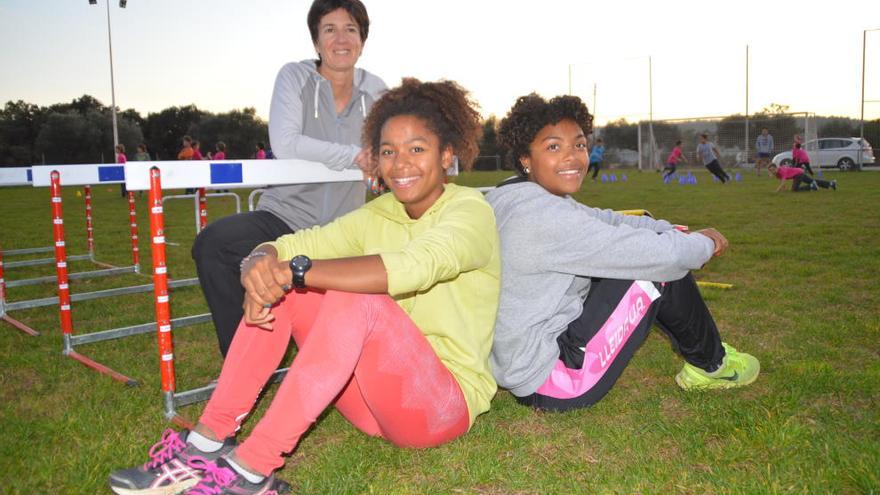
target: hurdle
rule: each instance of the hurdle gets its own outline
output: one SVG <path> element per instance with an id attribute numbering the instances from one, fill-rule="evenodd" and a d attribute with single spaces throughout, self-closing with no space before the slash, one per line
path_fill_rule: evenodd
<path id="1" fill-rule="evenodd" d="M 139 273 L 139 250 L 137 240 L 137 227 L 134 194 L 128 194 L 128 217 L 132 255 L 132 266 L 119 267 L 101 262 L 95 259 L 91 196 L 91 183 L 120 183 L 124 181 L 122 166 L 106 166 L 98 164 L 81 165 L 34 166 L 31 170 L 30 175 L 33 187 L 52 187 L 52 173 L 57 171 L 68 179 L 67 185 L 77 185 L 84 186 L 88 254 L 70 256 L 66 256 L 66 244 L 64 263 L 76 260 L 88 260 L 105 268 L 97 270 L 67 274 L 66 280 L 84 279 L 128 273 Z M 35 308 L 60 304 L 58 296 L 11 302 L 7 301 L 7 294 L 5 288 L 46 283 L 50 283 L 57 280 L 57 275 L 9 281 L 0 275 L 0 283 L 4 286 L 0 291 L 0 315 L 5 317 L 7 312 L 15 310 Z M 2 268 L 17 266 L 32 266 L 58 262 L 57 258 L 52 258 L 6 262 Z M 107 291 L 73 295 L 73 301 L 93 299 L 115 295 L 118 289 L 111 289 Z M 32 248 L 18 251 L 37 252 L 43 252 L 45 248 Z M 52 196 L 51 200 L 53 209 L 57 196 Z M 57 199 L 60 203 L 61 198 L 59 189 Z M 63 217 L 52 221 L 63 221 Z M 54 252 L 57 246 L 51 248 Z M 55 244 L 60 240 L 54 239 Z"/>
<path id="2" fill-rule="evenodd" d="M 49 253 L 55 251 L 55 245 L 46 247 L 26 248 L 3 251 L 0 248 L 0 318 L 19 330 L 32 336 L 38 336 L 39 332 L 20 321 L 8 315 L 8 311 L 51 305 L 57 302 L 52 299 L 43 299 L 12 302 L 8 302 L 7 288 L 30 285 L 49 283 L 55 280 L 56 276 L 48 276 L 16 280 L 6 280 L 4 270 L 8 268 L 43 265 L 54 262 L 54 258 L 31 259 L 18 261 L 4 262 L 3 256 Z M 88 254 L 69 256 L 69 260 L 88 260 L 107 269 L 70 274 L 70 279 L 88 278 L 107 275 L 131 270 L 130 268 L 122 269 L 97 261 L 94 257 L 94 245 L 92 233 L 91 214 L 91 201 L 90 186 L 86 185 L 85 190 L 87 236 L 88 246 Z M 34 185 L 34 167 L 10 167 L 0 169 L 0 186 Z"/>
<path id="3" fill-rule="evenodd" d="M 90 369 L 109 376 L 113 379 L 129 386 L 137 385 L 137 381 L 122 374 L 76 351 L 75 346 L 150 332 L 154 327 L 152 323 L 112 329 L 78 335 L 74 334 L 71 302 L 90 300 L 120 295 L 150 292 L 154 285 L 148 284 L 115 288 L 71 295 L 69 284 L 73 274 L 68 274 L 64 222 L 61 191 L 61 177 L 63 172 L 56 170 L 74 166 L 56 166 L 54 167 L 35 167 L 35 169 L 52 169 L 46 175 L 45 170 L 34 170 L 34 187 L 40 187 L 48 179 L 51 199 L 57 288 L 58 296 L 7 304 L 7 308 L 30 308 L 58 304 L 63 341 L 62 355 L 78 361 Z M 129 193 L 129 221 L 134 267 L 118 267 L 101 271 L 105 274 L 126 273 L 139 273 L 139 262 L 138 235 L 134 197 L 133 193 Z M 64 174 L 75 185 L 83 185 L 82 182 L 92 182 L 94 178 L 86 168 Z M 178 287 L 198 284 L 197 278 L 170 282 L 171 286 Z M 117 170 L 111 180 L 119 184 L 122 170 Z M 96 171 L 94 165 L 90 171 Z"/>
<path id="4" fill-rule="evenodd" d="M 157 335 L 164 417 L 174 423 L 186 427 L 193 425 L 177 412 L 177 408 L 207 400 L 215 388 L 213 384 L 185 391 L 177 391 L 173 342 L 173 330 L 180 326 L 170 313 L 170 293 L 168 289 L 167 274 L 168 269 L 165 248 L 164 210 L 162 203 L 162 188 L 202 188 L 206 187 L 229 188 L 257 187 L 269 184 L 294 184 L 340 182 L 357 182 L 362 180 L 362 174 L 359 169 L 339 171 L 328 170 L 323 164 L 299 160 L 243 160 L 238 162 L 225 161 L 221 162 L 130 162 L 125 165 L 126 187 L 130 190 L 149 190 L 151 251 L 152 255 L 156 321 L 154 325 Z M 276 371 L 269 380 L 278 380 L 288 371 L 283 368 Z M 200 315 L 209 319 L 211 315 Z"/>

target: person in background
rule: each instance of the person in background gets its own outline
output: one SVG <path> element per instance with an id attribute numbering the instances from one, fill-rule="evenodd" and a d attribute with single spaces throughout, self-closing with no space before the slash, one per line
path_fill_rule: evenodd
<path id="1" fill-rule="evenodd" d="M 218 141 L 215 146 L 215 152 L 213 156 L 213 160 L 226 160 L 226 144 L 222 141 Z"/>
<path id="2" fill-rule="evenodd" d="M 262 142 L 258 142 L 256 146 L 255 159 L 266 159 L 266 157 L 265 144 Z"/>
<path id="3" fill-rule="evenodd" d="M 605 150 L 603 138 L 598 138 L 589 155 L 589 160 L 588 175 L 591 169 L 592 171 L 592 180 L 595 181 L 604 159 L 604 154 Z"/>
<path id="4" fill-rule="evenodd" d="M 116 153 L 115 161 L 116 163 L 124 165 L 127 161 L 125 153 L 125 148 L 123 144 L 118 144 L 115 148 L 115 155 Z M 126 185 L 123 181 L 120 186 L 121 197 L 126 198 L 128 197 Z"/>
<path id="5" fill-rule="evenodd" d="M 697 156 L 701 159 L 704 166 L 723 183 L 725 183 L 730 180 L 730 176 L 723 170 L 718 160 L 720 159 L 720 152 L 714 143 L 709 142 L 708 138 L 708 134 L 702 133 L 699 138 L 699 143 L 696 150 Z"/>
<path id="6" fill-rule="evenodd" d="M 378 77 L 356 66 L 368 37 L 370 20 L 365 7 L 359 0 L 314 0 L 308 14 L 307 24 L 318 58 L 285 64 L 276 77 L 270 108 L 269 132 L 272 148 L 279 159 L 298 159 L 322 163 L 330 170 L 367 169 L 370 163 L 369 150 L 361 146 L 361 132 L 364 119 L 372 106 L 386 89 L 385 83 Z M 324 225 L 364 204 L 366 193 L 365 184 L 358 182 L 341 182 L 270 186 L 260 198 L 255 211 L 224 217 L 213 222 L 198 235 L 192 249 L 200 284 L 211 312 L 217 335 L 220 352 L 225 356 L 243 314 L 244 289 L 240 286 L 240 262 L 256 246 L 284 235 L 318 225 Z"/>
<path id="7" fill-rule="evenodd" d="M 663 170 L 663 179 L 665 180 L 675 173 L 678 161 L 681 160 L 688 164 L 688 161 L 682 150 L 682 140 L 677 140 L 673 149 L 670 153 L 666 161 L 666 165 Z"/>
<path id="8" fill-rule="evenodd" d="M 134 157 L 134 161 L 150 161 L 151 159 L 150 155 L 148 151 L 145 143 L 142 143 L 137 146 L 137 151 Z"/>
<path id="9" fill-rule="evenodd" d="M 795 142 L 792 151 L 792 161 L 795 167 L 798 167 L 805 170 L 810 176 L 814 176 L 813 171 L 810 165 L 810 159 L 808 154 L 803 148 L 803 144 L 799 142 Z"/>
<path id="10" fill-rule="evenodd" d="M 192 146 L 193 140 L 189 135 L 185 135 L 182 139 L 182 147 L 177 156 L 177 160 L 192 160 L 194 154 Z"/>
<path id="11" fill-rule="evenodd" d="M 152 159 L 148 151 L 147 147 L 145 143 L 140 143 L 137 147 L 137 151 L 134 157 L 134 161 L 149 161 Z M 142 190 L 138 192 L 138 197 L 143 197 L 144 191 Z"/>
<path id="12" fill-rule="evenodd" d="M 709 228 L 687 234 L 676 230 L 669 222 L 644 216 L 627 216 L 578 203 L 571 195 L 579 191 L 587 171 L 587 139 L 593 119 L 580 98 L 565 95 L 546 100 L 535 94 L 520 97 L 500 123 L 497 140 L 509 163 L 515 166 L 519 176 L 501 184 L 485 196 L 495 211 L 502 249 L 502 289 L 491 357 L 492 370 L 499 385 L 508 389 L 520 404 L 542 410 L 562 411 L 594 405 L 609 392 L 655 323 L 666 332 L 685 364 L 674 380 L 684 390 L 718 389 L 749 385 L 759 376 L 759 360 L 722 342 L 719 331 L 691 273 L 727 250 L 728 242 L 717 230 Z"/>
<path id="13" fill-rule="evenodd" d="M 197 139 L 192 142 L 192 147 L 193 153 L 192 160 L 203 160 L 204 158 L 200 150 L 200 143 Z"/>
<path id="14" fill-rule="evenodd" d="M 192 146 L 193 140 L 189 135 L 185 135 L 182 139 L 182 148 L 179 152 L 177 156 L 177 160 L 193 160 L 194 154 L 194 150 Z M 185 194 L 195 194 L 195 188 L 185 188 Z"/>
<path id="15" fill-rule="evenodd" d="M 771 163 L 768 167 L 768 172 L 770 176 L 780 179 L 776 192 L 780 192 L 785 187 L 786 181 L 791 180 L 792 182 L 790 190 L 794 192 L 815 191 L 819 188 L 837 190 L 837 180 L 828 181 L 817 179 L 807 175 L 803 169 L 799 167 L 789 166 L 778 166 Z"/>
<path id="16" fill-rule="evenodd" d="M 761 133 L 756 139 L 755 148 L 757 156 L 756 163 L 756 174 L 760 174 L 761 167 L 770 163 L 771 157 L 774 147 L 774 141 L 773 137 L 769 132 L 768 128 L 762 128 Z"/>

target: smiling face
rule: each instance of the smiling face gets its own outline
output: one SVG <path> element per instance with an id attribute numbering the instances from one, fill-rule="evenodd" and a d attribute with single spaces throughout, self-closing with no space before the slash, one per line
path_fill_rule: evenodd
<path id="1" fill-rule="evenodd" d="M 453 152 L 451 147 L 441 148 L 438 136 L 430 130 L 421 118 L 411 115 L 398 115 L 390 119 L 382 126 L 379 153 L 379 173 L 398 200 L 403 203 L 409 216 L 414 219 L 419 219 L 443 193 L 446 169 L 452 164 Z"/>
<path id="2" fill-rule="evenodd" d="M 529 155 L 521 158 L 521 163 L 528 172 L 529 180 L 537 183 L 553 194 L 560 196 L 571 195 L 579 190 L 585 176 L 588 163 L 587 139 L 579 124 L 567 119 L 552 125 L 548 125 L 539 131 L 529 146 Z"/>
<path id="3" fill-rule="evenodd" d="M 318 38 L 315 44 L 315 48 L 321 59 L 321 70 L 347 71 L 354 67 L 363 49 L 363 44 L 360 34 L 360 29 L 357 23 L 346 10 L 339 8 L 322 17 L 318 26 Z"/>

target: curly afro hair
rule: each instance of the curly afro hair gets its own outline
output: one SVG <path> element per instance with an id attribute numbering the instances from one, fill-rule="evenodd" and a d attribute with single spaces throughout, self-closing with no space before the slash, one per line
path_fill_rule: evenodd
<path id="1" fill-rule="evenodd" d="M 543 128 L 549 125 L 554 125 L 563 120 L 571 120 L 578 124 L 586 135 L 592 133 L 592 122 L 593 118 L 586 106 L 579 97 L 566 95 L 554 97 L 548 101 L 535 93 L 519 97 L 514 105 L 505 117 L 500 122 L 497 137 L 497 142 L 507 162 L 513 165 L 520 176 L 527 176 L 519 159 L 529 155 L 529 145 Z"/>
<path id="2" fill-rule="evenodd" d="M 459 161 L 460 169 L 469 170 L 479 151 L 478 143 L 482 133 L 479 113 L 476 109 L 477 105 L 470 99 L 468 92 L 453 81 L 423 82 L 413 78 L 404 78 L 401 85 L 386 92 L 373 106 L 364 123 L 362 141 L 372 148 L 373 159 L 378 159 L 382 127 L 389 119 L 401 115 L 412 115 L 421 119 L 431 131 L 438 136 L 441 149 L 451 146 Z"/>

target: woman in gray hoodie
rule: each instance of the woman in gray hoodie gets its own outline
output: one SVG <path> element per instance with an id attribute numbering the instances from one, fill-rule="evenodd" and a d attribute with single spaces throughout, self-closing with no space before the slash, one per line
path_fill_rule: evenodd
<path id="1" fill-rule="evenodd" d="M 362 124 L 372 105 L 386 89 L 384 82 L 376 76 L 355 66 L 362 52 L 369 30 L 369 20 L 366 9 L 360 0 L 315 0 L 308 14 L 307 21 L 318 59 L 285 64 L 277 74 L 270 109 L 269 133 L 271 148 L 278 159 L 298 159 L 319 162 L 331 169 L 367 168 L 369 151 L 360 147 Z M 358 182 L 343 182 L 278 186 L 268 188 L 261 197 L 255 211 L 226 217 L 212 223 L 196 237 L 192 252 L 202 289 L 212 314 L 221 353 L 225 356 L 243 314 L 244 291 L 240 282 L 240 262 L 258 245 L 305 228 L 325 224 L 363 205 L 365 197 L 365 185 Z"/>
<path id="2" fill-rule="evenodd" d="M 654 323 L 664 330 L 686 362 L 675 381 L 685 390 L 741 386 L 754 382 L 759 372 L 759 360 L 722 342 L 717 327 L 690 273 L 726 250 L 727 240 L 713 228 L 687 234 L 677 230 L 667 221 L 627 216 L 582 205 L 569 196 L 580 189 L 588 167 L 588 136 L 592 129 L 592 116 L 578 97 L 560 96 L 547 101 L 535 94 L 520 97 L 500 125 L 497 140 L 520 175 L 486 195 L 494 210 L 501 240 L 502 262 L 502 288 L 491 359 L 492 371 L 499 385 L 510 390 L 520 403 L 543 409 L 562 410 L 593 405 L 609 391 Z"/>

